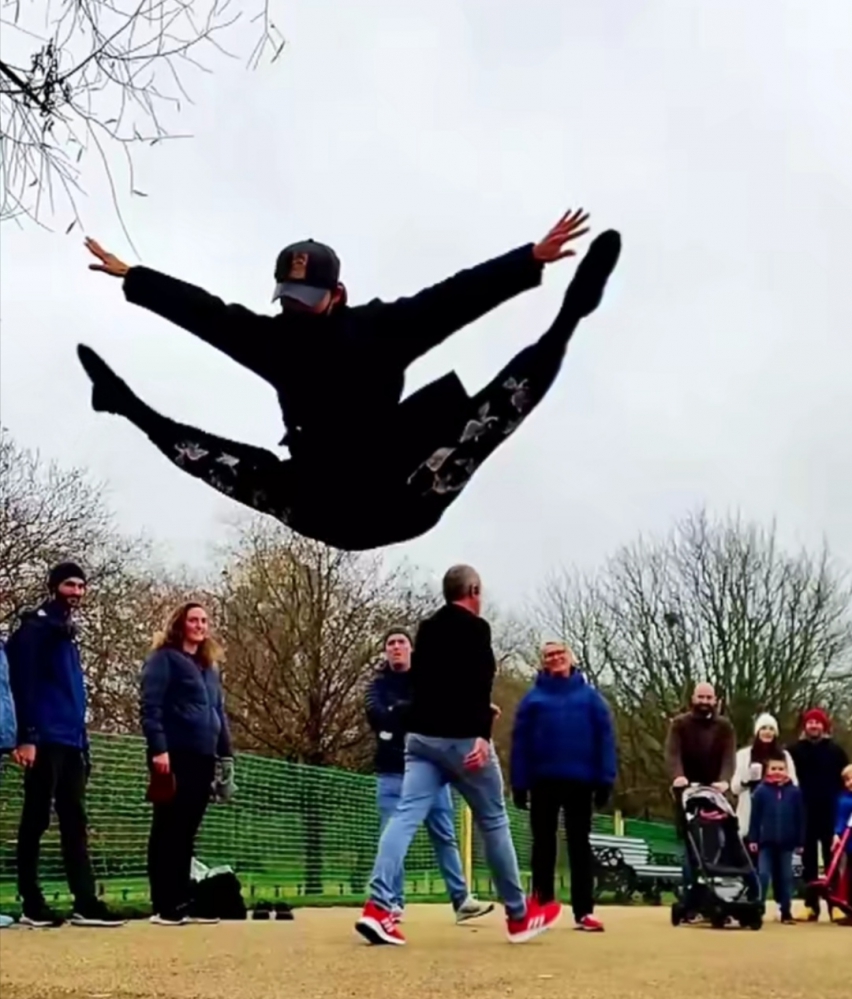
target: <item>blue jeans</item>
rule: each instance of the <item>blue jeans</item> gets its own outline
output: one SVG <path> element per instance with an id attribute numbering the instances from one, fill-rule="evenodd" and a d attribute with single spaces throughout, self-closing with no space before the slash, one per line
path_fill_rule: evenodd
<path id="1" fill-rule="evenodd" d="M 771 883 L 775 900 L 778 904 L 783 915 L 790 914 L 792 905 L 793 887 L 793 851 L 774 846 L 760 846 L 758 858 L 758 872 L 761 884 L 762 896 L 764 903 L 768 897 L 769 888 Z"/>
<path id="2" fill-rule="evenodd" d="M 476 771 L 465 770 L 463 761 L 474 745 L 474 739 L 455 740 L 410 734 L 406 741 L 406 763 L 401 798 L 381 837 L 370 885 L 370 898 L 383 909 L 391 910 L 408 848 L 421 823 L 425 821 L 434 804 L 436 793 L 452 784 L 467 801 L 482 838 L 488 863 L 498 892 L 510 917 L 519 920 L 526 913 L 526 903 L 506 812 L 502 776 L 493 746 L 486 766 Z"/>
<path id="3" fill-rule="evenodd" d="M 453 906 L 457 909 L 467 898 L 468 888 L 464 875 L 455 832 L 454 809 L 449 785 L 445 785 L 439 789 L 425 818 L 425 826 L 433 847 L 437 864 L 448 890 Z M 401 799 L 403 784 L 403 774 L 379 774 L 377 786 L 377 803 L 381 821 L 382 833 L 396 811 Z M 404 867 L 400 866 L 397 879 L 393 889 L 393 906 L 401 908 L 404 904 Z"/>

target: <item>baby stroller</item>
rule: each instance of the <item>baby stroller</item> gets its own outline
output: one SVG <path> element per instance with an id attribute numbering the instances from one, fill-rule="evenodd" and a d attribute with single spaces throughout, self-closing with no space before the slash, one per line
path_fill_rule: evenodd
<path id="1" fill-rule="evenodd" d="M 840 843 L 833 853 L 824 877 L 813 882 L 813 886 L 831 908 L 837 908 L 848 918 L 852 918 L 852 859 L 846 853 L 852 833 L 852 815 L 850 815 L 847 825 L 840 838 Z"/>
<path id="2" fill-rule="evenodd" d="M 680 803 L 681 817 L 685 835 L 685 847 L 691 875 L 689 882 L 684 884 L 679 898 L 672 906 L 671 919 L 674 926 L 693 916 L 700 916 L 708 920 L 714 928 L 723 929 L 733 918 L 743 927 L 758 930 L 762 927 L 764 910 L 758 879 L 740 835 L 736 814 L 724 795 L 712 787 L 691 785 L 683 792 Z"/>

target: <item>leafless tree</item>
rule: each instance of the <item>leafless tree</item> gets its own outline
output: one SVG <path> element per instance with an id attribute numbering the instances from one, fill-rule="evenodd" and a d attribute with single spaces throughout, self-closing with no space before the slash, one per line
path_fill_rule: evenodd
<path id="1" fill-rule="evenodd" d="M 666 540 L 643 539 L 619 551 L 593 579 L 556 574 L 542 590 L 537 606 L 540 622 L 572 642 L 592 677 L 606 690 L 616 713 L 621 749 L 621 794 L 630 807 L 664 808 L 667 802 L 661 750 L 669 718 L 686 704 L 692 685 L 703 678 L 715 683 L 742 742 L 751 739 L 753 719 L 763 709 L 777 714 L 787 737 L 794 737 L 802 709 L 816 702 L 842 712 L 852 696 L 852 624 L 849 580 L 832 565 L 828 551 L 788 553 L 780 549 L 774 528 L 766 530 L 738 519 L 714 521 L 704 512 L 683 519 Z"/>
<path id="2" fill-rule="evenodd" d="M 57 210 L 60 197 L 72 217 L 68 231 L 79 221 L 76 204 L 81 168 L 90 153 L 103 170 L 117 208 L 120 197 L 110 164 L 111 150 L 118 147 L 125 156 L 132 194 L 143 195 L 133 180 L 132 147 L 175 138 L 167 121 L 189 98 L 183 82 L 188 69 L 208 71 L 202 61 L 211 55 L 229 55 L 222 46 L 250 31 L 250 66 L 269 54 L 275 60 L 285 44 L 272 18 L 269 0 L 31 0 L 2 0 L 2 54 L 0 58 L 0 221 L 25 217 L 38 222 Z"/>
<path id="3" fill-rule="evenodd" d="M 414 624 L 423 600 L 428 599 L 399 572 L 388 571 L 378 557 L 337 551 L 261 521 L 251 521 L 242 531 L 224 569 L 219 596 L 219 617 L 227 649 L 224 680 L 236 738 L 241 747 L 275 753 L 299 762 L 357 767 L 364 763 L 371 747 L 362 698 L 378 663 L 382 636 L 388 627 Z"/>
<path id="4" fill-rule="evenodd" d="M 72 558 L 83 562 L 94 581 L 121 573 L 128 560 L 137 557 L 140 551 L 140 541 L 122 537 L 116 529 L 111 512 L 105 504 L 101 487 L 81 469 L 65 469 L 52 462 L 45 462 L 37 453 L 21 447 L 4 431 L 0 431 L 0 624 L 7 627 L 22 608 L 34 605 L 43 594 L 47 572 L 50 566 L 60 560 Z"/>
<path id="5" fill-rule="evenodd" d="M 16 444 L 6 432 L 0 435 L 0 627 L 8 633 L 22 610 L 33 607 L 46 597 L 45 583 L 50 566 L 61 560 L 72 559 L 84 566 L 90 585 L 79 619 L 82 656 L 87 683 L 90 728 L 97 731 L 136 732 L 138 725 L 138 672 L 155 630 L 161 624 L 166 610 L 189 586 L 185 581 L 173 581 L 167 571 L 152 564 L 149 550 L 142 540 L 121 534 L 104 499 L 102 488 L 81 469 L 65 469 Z"/>

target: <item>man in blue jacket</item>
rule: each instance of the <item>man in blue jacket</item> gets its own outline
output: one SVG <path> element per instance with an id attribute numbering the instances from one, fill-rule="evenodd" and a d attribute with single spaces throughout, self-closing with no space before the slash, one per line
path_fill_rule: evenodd
<path id="1" fill-rule="evenodd" d="M 612 718 L 606 701 L 579 671 L 574 655 L 563 643 L 551 642 L 543 646 L 541 671 L 534 687 L 523 698 L 516 713 L 511 758 L 511 783 L 516 806 L 531 811 L 533 892 L 542 904 L 554 899 L 559 813 L 564 812 L 571 877 L 571 901 L 577 930 L 600 933 L 604 925 L 593 916 L 593 863 L 590 840 L 593 806 L 603 807 L 609 798 L 617 775 L 616 743 Z"/>
<path id="2" fill-rule="evenodd" d="M 69 886 L 74 897 L 72 924 L 90 926 L 122 925 L 98 899 L 87 843 L 87 822 L 84 804 L 89 767 L 85 687 L 73 615 L 86 593 L 86 575 L 76 563 L 65 562 L 53 567 L 48 578 L 49 599 L 34 611 L 25 612 L 7 645 L 11 684 L 16 707 L 18 732 L 16 758 L 25 769 L 24 800 L 17 842 L 18 889 L 22 900 L 22 924 L 37 927 L 59 926 L 62 920 L 47 906 L 39 885 L 38 870 L 41 838 L 49 826 L 52 803 L 58 816 L 63 859 Z"/>
<path id="3" fill-rule="evenodd" d="M 401 798 L 405 763 L 405 738 L 412 695 L 410 670 L 412 655 L 412 643 L 409 634 L 400 628 L 388 633 L 384 646 L 386 661 L 366 692 L 366 710 L 369 723 L 376 735 L 375 769 L 377 776 L 377 799 L 382 832 L 396 810 Z M 433 806 L 424 823 L 433 846 L 437 863 L 445 882 L 459 923 L 488 914 L 494 909 L 493 904 L 478 901 L 470 894 L 464 874 L 455 831 L 455 818 L 450 786 L 446 783 L 436 794 Z M 400 921 L 404 903 L 404 868 L 400 867 L 395 888 L 393 916 Z"/>

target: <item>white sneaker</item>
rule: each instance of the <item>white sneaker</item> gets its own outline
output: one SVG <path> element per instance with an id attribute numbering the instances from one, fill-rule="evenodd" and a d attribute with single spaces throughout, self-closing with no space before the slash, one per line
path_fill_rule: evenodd
<path id="1" fill-rule="evenodd" d="M 188 916 L 180 913 L 174 914 L 155 914 L 150 917 L 150 922 L 155 925 L 173 927 L 186 925 L 189 921 Z"/>
<path id="2" fill-rule="evenodd" d="M 479 901 L 470 894 L 456 911 L 456 923 L 458 924 L 487 915 L 495 909 L 494 903 Z"/>

